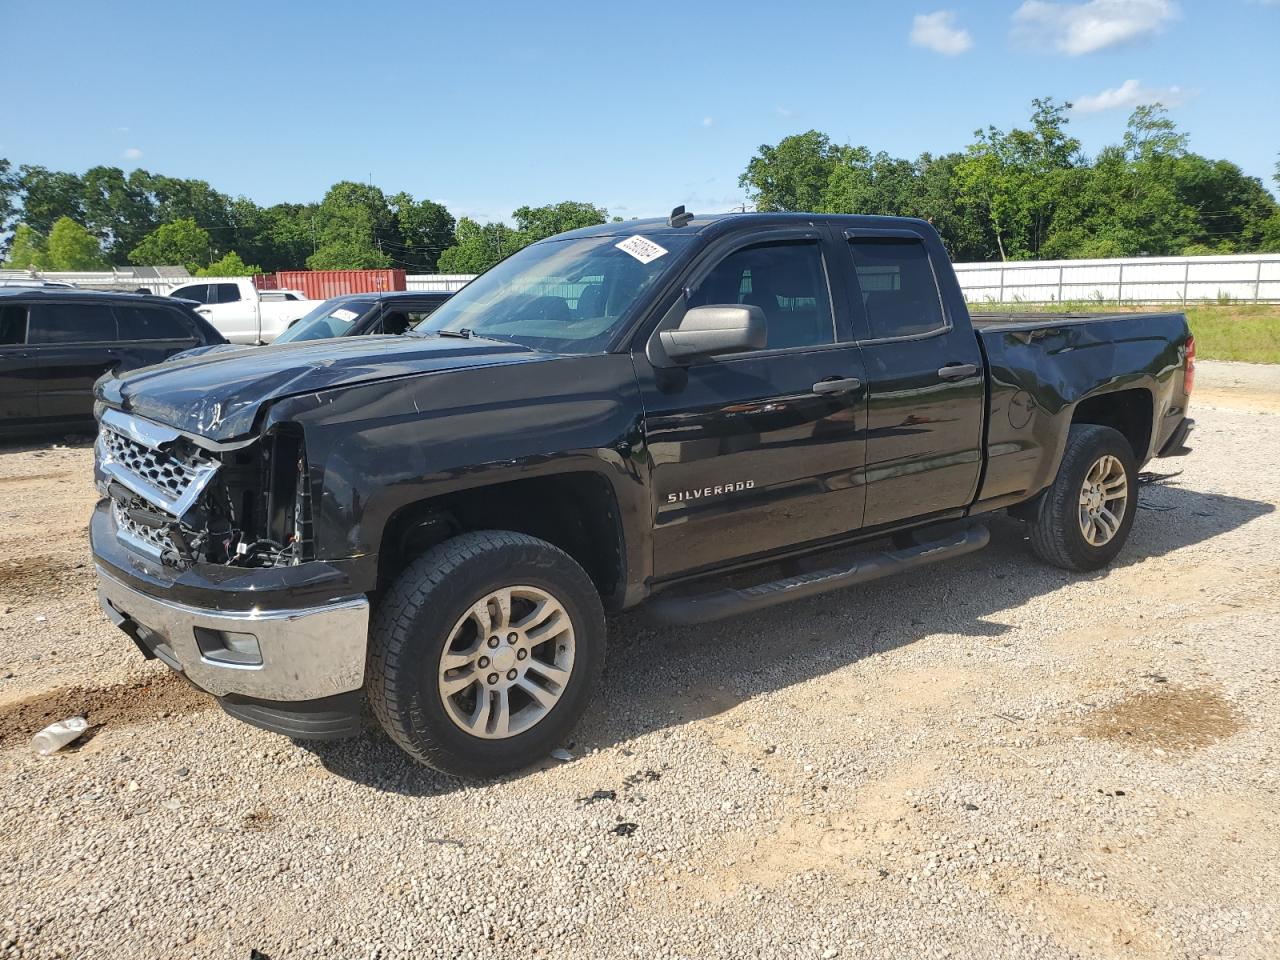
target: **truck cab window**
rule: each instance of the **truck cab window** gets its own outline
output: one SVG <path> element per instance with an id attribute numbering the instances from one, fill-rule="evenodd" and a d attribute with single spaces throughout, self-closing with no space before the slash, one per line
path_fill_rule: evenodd
<path id="1" fill-rule="evenodd" d="M 801 241 L 759 244 L 733 252 L 713 268 L 693 293 L 688 306 L 727 304 L 756 305 L 764 311 L 768 325 L 767 349 L 780 349 L 834 343 L 836 338 L 821 252 L 817 242 Z"/>
<path id="2" fill-rule="evenodd" d="M 194 301 L 200 303 L 210 303 L 209 290 L 209 284 L 197 284 L 178 288 L 171 293 L 172 297 Z"/>
<path id="3" fill-rule="evenodd" d="M 937 286 L 924 244 L 918 240 L 892 238 L 854 239 L 849 243 L 871 340 L 931 334 L 946 328 Z"/>
<path id="4" fill-rule="evenodd" d="M 238 302 L 241 298 L 240 288 L 237 284 L 231 283 L 222 283 L 213 285 L 215 296 L 210 302 L 223 303 L 227 303 Z"/>
<path id="5" fill-rule="evenodd" d="M 20 305 L 7 305 L 0 308 L 0 346 L 24 344 L 25 340 L 27 322 L 27 307 Z"/>

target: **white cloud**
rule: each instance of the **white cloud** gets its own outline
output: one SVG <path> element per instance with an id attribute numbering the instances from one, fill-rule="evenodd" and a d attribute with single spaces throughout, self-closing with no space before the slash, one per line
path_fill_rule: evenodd
<path id="1" fill-rule="evenodd" d="M 974 45 L 969 31 L 956 25 L 954 11 L 942 10 L 929 14 L 919 14 L 914 17 L 910 36 L 910 40 L 913 45 L 926 48 L 945 55 L 952 56 L 966 52 Z"/>
<path id="2" fill-rule="evenodd" d="M 774 108 L 777 115 L 783 118 L 790 118 L 794 115 L 794 111 L 784 106 L 780 105 Z"/>
<path id="3" fill-rule="evenodd" d="M 1084 3 L 1055 3 L 1042 0 L 1025 0 L 1014 14 L 1014 37 L 1036 44 L 1047 44 L 1070 56 L 1079 56 L 1156 33 L 1179 14 L 1177 6 L 1172 0 L 1090 0 Z"/>
<path id="4" fill-rule="evenodd" d="M 1186 91 L 1176 85 L 1165 87 L 1148 87 L 1135 79 L 1128 79 L 1117 87 L 1105 89 L 1097 94 L 1078 97 L 1073 102 L 1074 111 L 1080 113 L 1092 113 L 1120 108 L 1131 109 L 1141 104 L 1150 104 L 1158 102 L 1168 107 L 1177 106 L 1186 99 Z"/>
<path id="5" fill-rule="evenodd" d="M 139 149 L 135 147 L 130 147 L 125 150 L 121 156 L 125 159 L 129 159 L 134 160 L 139 159 L 143 156 L 143 152 Z"/>
<path id="6" fill-rule="evenodd" d="M 714 120 L 711 116 L 706 116 L 701 120 L 701 125 L 705 127 L 709 127 L 714 124 Z"/>

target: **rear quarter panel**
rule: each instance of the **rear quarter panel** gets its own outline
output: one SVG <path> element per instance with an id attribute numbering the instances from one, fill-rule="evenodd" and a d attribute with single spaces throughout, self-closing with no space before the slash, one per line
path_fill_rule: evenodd
<path id="1" fill-rule="evenodd" d="M 1189 330 L 1184 315 L 1170 313 L 1023 323 L 986 323 L 974 320 L 990 369 L 988 460 L 975 512 L 1005 506 L 1027 499 L 1048 486 L 1056 475 L 1075 408 L 1086 398 L 1135 389 L 1147 391 L 1151 397 L 1152 419 L 1149 444 L 1139 460 L 1145 464 L 1171 434 L 1186 413 L 1182 373 Z"/>

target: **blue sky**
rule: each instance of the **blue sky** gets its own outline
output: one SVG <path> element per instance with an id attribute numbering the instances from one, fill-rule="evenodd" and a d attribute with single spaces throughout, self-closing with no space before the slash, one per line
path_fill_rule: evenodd
<path id="1" fill-rule="evenodd" d="M 411 3 L 314 1 L 307 3 L 46 2 L 2 3 L 8 108 L 0 125 L 0 157 L 67 170 L 110 164 L 208 180 L 219 190 L 268 203 L 319 199 L 329 183 L 351 178 L 445 202 L 455 214 L 497 220 L 519 205 L 586 199 L 625 217 L 665 213 L 678 202 L 700 212 L 721 212 L 744 200 L 736 179 L 759 144 L 811 128 L 902 156 L 961 148 L 979 126 L 1025 124 L 1032 96 L 1048 95 L 1077 102 L 1072 128 L 1089 152 L 1119 139 L 1134 101 L 1162 97 L 1197 152 L 1234 161 L 1269 186 L 1280 143 L 1280 0 L 1129 0 L 973 2 L 713 2 Z"/>

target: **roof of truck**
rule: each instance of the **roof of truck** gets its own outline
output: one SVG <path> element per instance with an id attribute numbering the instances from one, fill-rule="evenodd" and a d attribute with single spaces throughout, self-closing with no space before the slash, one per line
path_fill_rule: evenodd
<path id="1" fill-rule="evenodd" d="M 915 218 L 796 212 L 753 212 L 703 215 L 696 215 L 683 226 L 672 226 L 668 218 L 663 217 L 627 220 L 585 227 L 549 238 L 553 240 L 578 237 L 647 235 L 712 234 L 727 232 L 739 226 L 757 225 L 800 226 L 821 223 L 834 223 L 844 225 L 846 229 L 934 229 L 926 221 Z"/>

